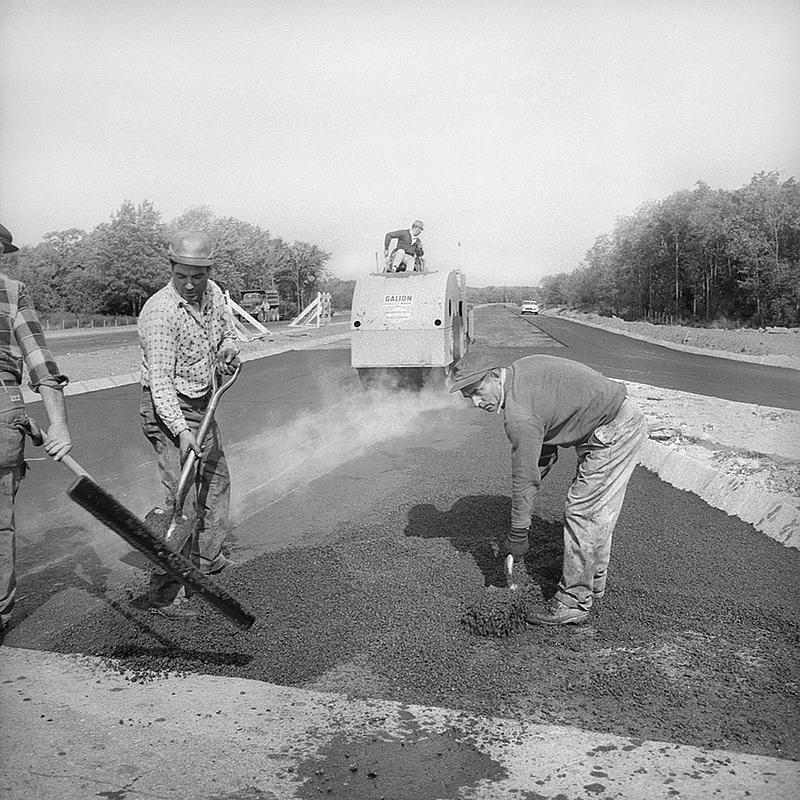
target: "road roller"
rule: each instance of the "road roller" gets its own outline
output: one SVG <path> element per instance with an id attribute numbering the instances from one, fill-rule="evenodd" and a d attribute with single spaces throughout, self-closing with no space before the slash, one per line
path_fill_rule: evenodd
<path id="1" fill-rule="evenodd" d="M 351 363 L 365 386 L 381 385 L 416 388 L 443 380 L 449 367 L 466 353 L 471 341 L 472 319 L 466 300 L 466 278 L 459 270 L 431 270 L 424 269 L 411 271 L 376 271 L 362 276 L 356 281 L 351 311 Z"/>

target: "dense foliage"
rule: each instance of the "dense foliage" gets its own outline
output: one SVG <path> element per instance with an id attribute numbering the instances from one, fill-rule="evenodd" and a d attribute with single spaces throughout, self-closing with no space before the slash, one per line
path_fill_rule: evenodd
<path id="1" fill-rule="evenodd" d="M 538 301 L 540 291 L 537 287 L 525 286 L 502 286 L 472 287 L 468 286 L 466 290 L 468 304 L 477 305 L 487 303 L 513 303 L 520 304 L 527 300 Z"/>
<path id="2" fill-rule="evenodd" d="M 26 282 L 41 312 L 69 312 L 83 316 L 94 314 L 137 314 L 147 298 L 169 280 L 168 244 L 170 236 L 180 230 L 199 229 L 208 232 L 215 242 L 216 252 L 212 277 L 238 299 L 244 289 L 277 287 L 282 299 L 284 316 L 292 316 L 309 301 L 328 276 L 325 266 L 330 256 L 315 245 L 297 241 L 289 244 L 254 225 L 237 219 L 216 217 L 207 207 L 195 207 L 166 224 L 151 202 L 145 201 L 138 206 L 126 201 L 111 218 L 88 232 L 74 228 L 45 234 L 42 242 L 33 247 L 24 247 L 4 260 L 4 270 Z"/>
<path id="3" fill-rule="evenodd" d="M 547 276 L 542 281 L 541 301 L 550 304 L 567 305 L 628 318 L 665 318 L 690 322 L 725 320 L 761 325 L 798 325 L 800 321 L 800 188 L 793 177 L 781 182 L 777 172 L 755 174 L 749 184 L 734 191 L 714 190 L 700 181 L 693 189 L 676 192 L 662 201 L 643 205 L 633 216 L 618 219 L 612 232 L 598 237 L 575 272 Z"/>

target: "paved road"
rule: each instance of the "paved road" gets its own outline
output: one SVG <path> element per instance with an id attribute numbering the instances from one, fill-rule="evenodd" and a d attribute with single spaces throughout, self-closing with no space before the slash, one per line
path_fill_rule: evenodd
<path id="1" fill-rule="evenodd" d="M 508 319 L 532 329 L 525 348 L 505 348 L 504 353 L 509 359 L 536 352 L 549 353 L 582 361 L 612 377 L 763 405 L 800 409 L 800 372 L 684 353 L 564 320 L 540 316 L 517 318 Z M 248 363 L 236 387 L 225 396 L 219 415 L 228 440 L 237 444 L 286 424 L 288 420 L 343 401 L 348 391 L 354 389 L 347 348 L 337 347 L 326 350 L 289 353 Z M 74 456 L 98 480 L 123 501 L 142 513 L 159 502 L 160 490 L 154 479 L 152 456 L 138 426 L 138 386 L 132 385 L 70 398 L 70 417 L 76 443 Z M 36 541 L 62 519 L 62 513 L 71 508 L 62 491 L 70 479 L 65 470 L 43 458 L 41 452 L 30 451 L 32 470 L 22 489 L 22 500 L 42 496 L 47 513 L 21 514 L 20 526 L 24 534 Z M 118 345 L 117 333 L 89 335 L 86 343 L 94 349 Z M 83 346 L 80 335 L 71 335 L 67 341 L 56 339 L 55 347 Z M 133 330 L 120 331 L 120 336 L 135 337 Z"/>
<path id="2" fill-rule="evenodd" d="M 135 345 L 137 341 L 137 331 L 136 326 L 121 326 L 117 327 L 71 329 L 63 330 L 53 330 L 46 333 L 49 346 L 56 357 L 61 355 L 92 352 L 100 350 Z"/>
<path id="3" fill-rule="evenodd" d="M 64 468 L 38 461 L 20 496 L 21 605 L 7 644 L 128 657 L 138 670 L 165 666 L 470 710 L 585 727 L 628 736 L 797 757 L 800 750 L 792 709 L 796 709 L 798 613 L 793 604 L 776 604 L 776 597 L 795 597 L 800 589 L 800 556 L 640 469 L 635 474 L 615 540 L 614 589 L 596 614 L 596 622 L 574 635 L 531 630 L 502 643 L 466 637 L 456 623 L 459 605 L 499 578 L 487 542 L 502 535 L 508 512 L 508 448 L 498 419 L 471 409 L 460 398 L 442 393 L 369 398 L 355 387 L 347 349 L 331 349 L 253 361 L 219 409 L 238 495 L 234 555 L 242 564 L 227 578 L 264 620 L 246 639 L 225 636 L 213 622 L 183 630 L 155 625 L 141 607 L 142 577 L 117 562 L 128 550 L 63 500 Z M 154 467 L 136 420 L 137 390 L 131 386 L 74 398 L 70 408 L 77 441 L 75 456 L 110 490 L 139 514 L 159 499 Z M 536 543 L 524 568 L 543 587 L 558 574 L 562 498 L 574 471 L 574 459 L 565 453 L 549 479 L 534 521 Z M 594 353 L 565 325 L 557 330 L 570 356 L 581 347 L 593 363 L 611 361 L 644 382 L 642 360 L 664 349 L 601 352 L 607 341 L 591 331 Z M 763 368 L 756 401 L 771 405 L 770 375 L 780 384 L 786 371 Z M 687 388 L 687 366 L 672 360 L 662 371 L 671 388 Z M 721 381 L 736 387 L 735 372 L 751 365 L 705 358 L 729 371 Z M 48 511 L 33 512 L 34 497 L 47 497 Z"/>
<path id="4" fill-rule="evenodd" d="M 559 318 L 540 315 L 534 318 L 526 316 L 524 320 L 565 345 L 558 355 L 580 361 L 613 378 L 743 402 L 796 410 L 800 409 L 800 371 L 683 352 Z"/>
<path id="5" fill-rule="evenodd" d="M 138 345 L 137 329 L 135 325 L 130 326 L 54 330 L 47 332 L 48 343 L 55 356 L 70 354 L 88 353 L 108 349 Z M 269 323 L 268 328 L 273 331 L 278 331 L 288 328 L 289 321 L 285 320 L 277 322 Z"/>

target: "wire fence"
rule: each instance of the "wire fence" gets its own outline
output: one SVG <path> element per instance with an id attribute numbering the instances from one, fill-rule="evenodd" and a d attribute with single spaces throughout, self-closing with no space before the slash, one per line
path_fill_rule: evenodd
<path id="1" fill-rule="evenodd" d="M 78 315 L 62 313 L 46 313 L 39 315 L 42 326 L 45 331 L 76 329 L 104 328 L 136 325 L 138 318 L 134 316 L 122 315 Z"/>

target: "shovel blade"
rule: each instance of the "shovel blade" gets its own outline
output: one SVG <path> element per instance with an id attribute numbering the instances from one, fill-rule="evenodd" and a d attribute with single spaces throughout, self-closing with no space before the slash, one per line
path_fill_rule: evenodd
<path id="1" fill-rule="evenodd" d="M 68 496 L 101 522 L 119 535 L 130 545 L 161 569 L 170 573 L 196 592 L 216 610 L 242 629 L 249 629 L 255 621 L 254 615 L 244 608 L 240 602 L 209 576 L 204 574 L 190 561 L 172 550 L 143 522 L 91 479 L 85 475 L 78 478 L 67 492 Z"/>
<path id="2" fill-rule="evenodd" d="M 512 553 L 505 556 L 504 566 L 504 570 L 508 588 L 513 591 L 517 589 L 518 585 L 514 580 L 514 557 Z"/>

